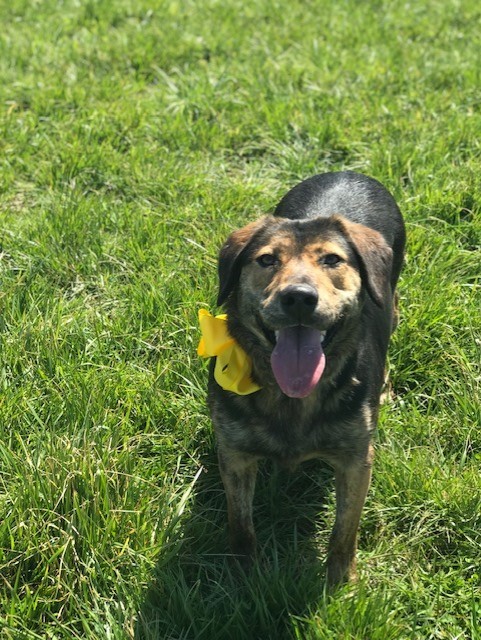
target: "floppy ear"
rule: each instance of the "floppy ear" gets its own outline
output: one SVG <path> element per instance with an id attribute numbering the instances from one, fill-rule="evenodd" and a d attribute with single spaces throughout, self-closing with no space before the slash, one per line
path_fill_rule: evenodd
<path id="1" fill-rule="evenodd" d="M 335 216 L 336 221 L 342 228 L 344 234 L 355 253 L 360 266 L 361 278 L 372 300 L 380 307 L 384 307 L 386 292 L 391 293 L 390 285 L 393 256 L 393 252 L 382 235 L 378 232 L 364 225 L 352 222 L 340 216 Z"/>
<path id="2" fill-rule="evenodd" d="M 233 232 L 228 238 L 222 247 L 219 256 L 218 268 L 219 282 L 219 290 L 217 302 L 218 306 L 222 305 L 226 300 L 234 288 L 239 278 L 242 265 L 242 258 L 257 233 L 264 228 L 269 218 L 265 217 L 255 221 L 240 229 Z"/>

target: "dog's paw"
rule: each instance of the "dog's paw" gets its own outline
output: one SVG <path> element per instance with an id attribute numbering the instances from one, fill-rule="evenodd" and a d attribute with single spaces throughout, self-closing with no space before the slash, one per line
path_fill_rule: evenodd
<path id="1" fill-rule="evenodd" d="M 343 555 L 331 554 L 328 559 L 326 564 L 327 586 L 328 590 L 332 591 L 346 583 L 355 583 L 357 580 L 356 559 L 350 555 Z"/>

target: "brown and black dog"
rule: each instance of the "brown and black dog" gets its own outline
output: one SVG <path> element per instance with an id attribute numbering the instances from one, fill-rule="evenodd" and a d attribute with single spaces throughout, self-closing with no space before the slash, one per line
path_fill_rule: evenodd
<path id="1" fill-rule="evenodd" d="M 209 404 L 217 438 L 220 470 L 226 492 L 231 550 L 246 567 L 255 555 L 256 540 L 252 516 L 252 506 L 258 460 L 268 457 L 290 466 L 317 456 L 335 469 L 336 517 L 328 548 L 327 577 L 330 586 L 356 577 L 357 529 L 370 482 L 373 453 L 371 439 L 376 426 L 388 344 L 397 319 L 395 288 L 403 262 L 405 234 L 401 213 L 392 196 L 378 181 L 353 171 L 319 174 L 298 184 L 280 201 L 274 213 L 232 233 L 220 251 L 218 304 L 226 306 L 229 333 L 252 359 L 252 378 L 262 389 L 245 396 L 223 390 L 214 379 L 212 361 L 209 382 Z"/>

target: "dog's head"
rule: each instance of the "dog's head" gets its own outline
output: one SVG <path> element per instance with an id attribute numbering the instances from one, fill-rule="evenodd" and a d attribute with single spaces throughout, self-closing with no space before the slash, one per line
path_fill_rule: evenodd
<path id="1" fill-rule="evenodd" d="M 236 312 L 242 314 L 242 322 L 266 348 L 272 350 L 271 362 L 274 375 L 284 392 L 295 397 L 302 397 L 310 393 L 322 374 L 325 362 L 323 346 L 347 317 L 358 314 L 366 296 L 370 297 L 379 308 L 390 298 L 390 281 L 392 262 L 392 250 L 378 232 L 340 216 L 335 216 L 292 221 L 268 216 L 232 233 L 221 250 L 219 261 L 219 305 L 229 300 L 230 306 L 234 303 Z"/>

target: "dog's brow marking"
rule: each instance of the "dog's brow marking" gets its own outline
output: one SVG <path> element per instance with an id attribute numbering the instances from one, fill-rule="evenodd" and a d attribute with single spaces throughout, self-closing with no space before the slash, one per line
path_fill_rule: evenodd
<path id="1" fill-rule="evenodd" d="M 342 259 L 347 260 L 348 256 L 344 247 L 340 244 L 335 242 L 330 241 L 321 242 L 311 243 L 305 246 L 304 252 L 307 254 L 314 254 L 316 257 L 320 254 L 328 254 L 333 253 L 339 255 Z"/>
<path id="2" fill-rule="evenodd" d="M 266 253 L 271 254 L 276 254 L 282 258 L 290 257 L 295 254 L 295 246 L 292 238 L 286 238 L 284 239 L 280 239 L 275 243 L 265 245 L 259 248 L 256 252 L 254 258 L 256 259 L 262 255 Z"/>

